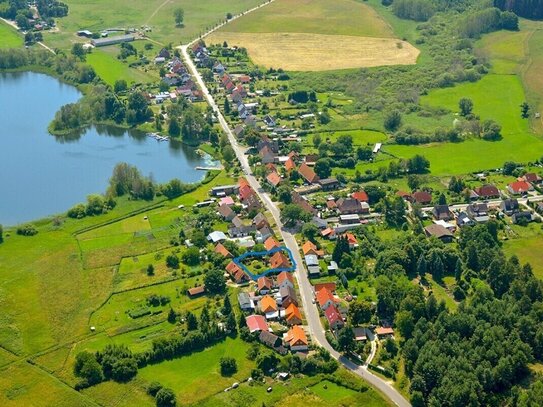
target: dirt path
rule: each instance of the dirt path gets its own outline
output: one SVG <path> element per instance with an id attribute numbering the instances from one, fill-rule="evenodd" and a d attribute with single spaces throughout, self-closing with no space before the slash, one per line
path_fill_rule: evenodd
<path id="1" fill-rule="evenodd" d="M 171 0 L 167 0 L 165 1 L 155 9 L 155 10 L 149 17 L 145 23 L 145 25 L 148 25 L 150 21 L 158 12 L 162 8 L 169 3 L 173 1 Z"/>

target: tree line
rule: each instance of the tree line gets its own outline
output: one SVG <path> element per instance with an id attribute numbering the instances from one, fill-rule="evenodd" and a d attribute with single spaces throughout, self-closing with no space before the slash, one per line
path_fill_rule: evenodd
<path id="1" fill-rule="evenodd" d="M 543 19 L 543 0 L 494 0 L 494 5 L 502 10 L 512 11 L 519 16 L 526 18 L 533 19 Z"/>

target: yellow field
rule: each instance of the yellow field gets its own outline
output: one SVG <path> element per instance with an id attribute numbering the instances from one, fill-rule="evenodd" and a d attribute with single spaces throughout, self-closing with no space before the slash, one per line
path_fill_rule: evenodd
<path id="1" fill-rule="evenodd" d="M 292 71 L 318 71 L 390 65 L 406 65 L 415 63 L 420 51 L 408 43 L 397 39 L 352 36 L 299 33 L 245 33 L 221 32 L 209 36 L 206 41 L 211 44 L 227 41 L 230 46 L 238 45 L 247 49 L 250 57 L 255 64 L 266 67 L 280 68 Z"/>

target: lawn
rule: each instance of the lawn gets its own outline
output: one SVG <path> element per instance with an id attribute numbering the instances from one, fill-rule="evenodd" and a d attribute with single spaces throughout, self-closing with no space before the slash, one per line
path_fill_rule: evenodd
<path id="1" fill-rule="evenodd" d="M 502 140 L 493 142 L 476 139 L 472 139 L 458 143 L 438 143 L 420 146 L 387 145 L 384 150 L 399 157 L 407 158 L 419 153 L 425 156 L 430 160 L 431 165 L 430 169 L 433 175 L 447 175 L 464 174 L 485 169 L 498 168 L 507 160 L 526 162 L 540 157 L 543 146 L 543 140 L 531 133 L 529 121 L 521 119 L 519 107 L 525 98 L 520 77 L 513 75 L 489 74 L 476 83 L 468 83 L 445 89 L 438 89 L 421 98 L 421 105 L 437 106 L 444 107 L 454 112 L 458 111 L 457 102 L 463 97 L 471 98 L 474 103 L 474 113 L 480 116 L 482 120 L 491 119 L 495 120 L 502 125 Z M 488 94 L 498 94 L 500 98 L 489 98 Z M 454 117 L 451 113 L 450 119 L 451 123 Z"/>
<path id="2" fill-rule="evenodd" d="M 115 81 L 121 79 L 126 80 L 129 85 L 133 83 L 144 83 L 151 82 L 158 79 L 157 77 L 142 71 L 138 69 L 130 68 L 126 62 L 123 62 L 110 53 L 106 52 L 102 49 L 94 49 L 92 53 L 87 55 L 87 63 L 91 65 L 99 76 L 107 83 L 114 86 Z"/>
<path id="3" fill-rule="evenodd" d="M 220 392 L 234 382 L 240 382 L 250 376 L 251 370 L 256 364 L 246 358 L 246 352 L 250 345 L 238 339 L 227 338 L 225 341 L 203 351 L 162 363 L 145 367 L 139 371 L 139 377 L 148 381 L 158 381 L 166 387 L 172 388 L 176 393 L 180 405 L 191 405 L 204 398 Z M 224 356 L 234 357 L 237 361 L 238 371 L 233 377 L 221 377 L 219 369 L 219 359 Z"/>
<path id="4" fill-rule="evenodd" d="M 45 33 L 45 41 L 47 45 L 66 49 L 71 47 L 71 43 L 82 40 L 74 34 L 79 30 L 85 29 L 97 32 L 109 28 L 117 27 L 128 28 L 132 27 L 138 28 L 147 24 L 153 30 L 147 34 L 151 40 L 156 41 L 164 45 L 171 43 L 177 45 L 193 40 L 201 33 L 219 22 L 224 20 L 227 13 L 237 14 L 260 4 L 263 0 L 203 0 L 195 1 L 173 0 L 169 1 L 159 0 L 138 1 L 132 0 L 120 0 L 112 2 L 105 0 L 66 0 L 69 7 L 68 17 L 56 19 L 60 32 Z M 175 27 L 173 12 L 178 7 L 184 8 L 184 27 Z"/>
<path id="5" fill-rule="evenodd" d="M 22 36 L 12 27 L 0 20 L 0 49 L 5 48 L 14 48 L 22 46 L 24 43 Z"/>
<path id="6" fill-rule="evenodd" d="M 534 273 L 538 278 L 543 279 L 543 257 L 541 254 L 543 250 L 543 231 L 540 224 L 533 223 L 526 227 L 513 226 L 512 228 L 518 236 L 517 238 L 510 238 L 503 243 L 503 249 L 507 256 L 516 255 L 522 264 L 526 263 L 530 263 Z"/>
<path id="7" fill-rule="evenodd" d="M 276 0 L 271 4 L 231 23 L 219 31 L 245 33 L 304 33 L 368 37 L 389 38 L 394 38 L 395 36 L 390 27 L 372 8 L 362 3 L 351 0 Z"/>

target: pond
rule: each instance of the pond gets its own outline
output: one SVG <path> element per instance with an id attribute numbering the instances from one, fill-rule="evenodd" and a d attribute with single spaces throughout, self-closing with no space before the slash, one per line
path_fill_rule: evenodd
<path id="1" fill-rule="evenodd" d="M 89 194 L 105 192 L 114 166 L 121 161 L 137 166 L 142 174 L 151 175 L 156 182 L 165 182 L 176 177 L 186 183 L 200 181 L 205 175 L 205 171 L 196 170 L 196 166 L 209 166 L 214 164 L 208 156 L 204 157 L 198 154 L 196 149 L 174 141 L 159 142 L 141 132 L 106 126 L 92 127 L 68 137 L 56 137 L 49 134 L 47 128 L 55 113 L 62 105 L 77 101 L 81 96 L 78 90 L 47 75 L 29 72 L 19 73 L 0 73 L 0 224 L 12 225 L 63 212 L 75 204 L 84 201 Z"/>

